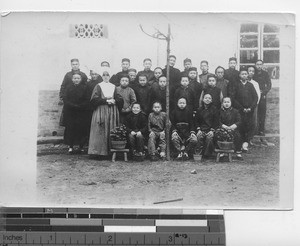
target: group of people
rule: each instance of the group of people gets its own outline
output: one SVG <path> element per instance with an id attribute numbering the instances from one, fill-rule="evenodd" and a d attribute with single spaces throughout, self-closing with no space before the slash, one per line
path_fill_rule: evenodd
<path id="1" fill-rule="evenodd" d="M 60 91 L 60 103 L 64 104 L 60 124 L 65 127 L 64 140 L 69 146 L 69 153 L 74 153 L 74 145 L 79 144 L 78 152 L 84 152 L 83 146 L 88 142 L 88 155 L 107 156 L 110 152 L 110 132 L 121 124 L 125 124 L 127 131 L 128 143 L 133 156 L 144 156 L 146 149 L 152 161 L 166 158 L 166 126 L 170 123 L 172 150 L 177 159 L 192 159 L 195 153 L 207 157 L 212 156 L 215 146 L 215 133 L 219 128 L 234 135 L 234 144 L 237 158 L 242 158 L 242 150 L 247 151 L 255 134 L 264 135 L 266 111 L 266 96 L 271 88 L 271 81 L 269 75 L 263 68 L 263 60 L 257 60 L 254 66 L 243 67 L 239 70 L 236 69 L 237 61 L 235 57 L 229 58 L 229 68 L 217 67 L 214 74 L 209 72 L 209 66 L 207 61 L 201 61 L 200 66 L 201 72 L 198 76 L 197 68 L 192 66 L 192 60 L 187 58 L 183 61 L 184 71 L 175 68 L 176 60 L 175 55 L 169 55 L 169 95 L 170 121 L 166 118 L 166 106 L 167 66 L 164 68 L 158 67 L 151 71 L 152 61 L 147 57 L 143 62 L 144 70 L 139 72 L 131 67 L 129 58 L 123 58 L 121 64 L 123 70 L 111 76 L 110 65 L 107 61 L 102 62 L 99 69 L 90 68 L 90 80 L 79 68 L 79 59 L 71 59 L 72 70 L 65 75 Z"/>

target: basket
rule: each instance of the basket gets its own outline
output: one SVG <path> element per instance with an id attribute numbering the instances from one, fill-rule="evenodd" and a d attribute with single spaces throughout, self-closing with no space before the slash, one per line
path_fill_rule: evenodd
<path id="1" fill-rule="evenodd" d="M 116 141 L 117 140 L 112 140 L 111 143 L 111 148 L 114 149 L 124 149 L 126 146 L 127 141 L 126 140 L 122 140 Z"/>
<path id="2" fill-rule="evenodd" d="M 234 149 L 234 144 L 233 142 L 221 141 L 217 141 L 217 143 L 219 147 L 219 149 L 224 150 L 230 150 Z"/>

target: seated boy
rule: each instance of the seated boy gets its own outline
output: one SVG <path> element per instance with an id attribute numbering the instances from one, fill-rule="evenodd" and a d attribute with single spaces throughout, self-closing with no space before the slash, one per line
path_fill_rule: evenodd
<path id="1" fill-rule="evenodd" d="M 146 74 L 140 73 L 138 77 L 138 84 L 132 88 L 134 89 L 138 104 L 139 103 L 140 103 L 142 111 L 148 115 L 150 112 L 149 98 L 150 86 L 148 86 L 147 82 L 147 78 Z"/>
<path id="2" fill-rule="evenodd" d="M 212 98 L 212 104 L 218 109 L 220 109 L 223 96 L 221 89 L 216 86 L 216 76 L 214 75 L 209 75 L 208 78 L 208 83 L 207 87 L 204 88 L 200 97 L 199 105 L 200 107 L 203 100 L 205 94 L 210 94 Z"/>
<path id="3" fill-rule="evenodd" d="M 120 79 L 120 86 L 119 86 L 116 88 L 117 94 L 121 95 L 123 99 L 124 103 L 120 113 L 120 123 L 124 123 L 126 117 L 131 111 L 132 106 L 136 101 L 136 96 L 133 89 L 129 87 L 128 88 L 129 82 L 129 76 L 123 73 Z"/>
<path id="4" fill-rule="evenodd" d="M 139 71 L 137 75 L 137 77 L 141 74 L 145 74 L 147 77 L 147 81 L 152 81 L 154 78 L 154 71 L 151 70 L 152 62 L 150 58 L 145 58 L 143 61 L 144 70 L 143 71 Z"/>
<path id="5" fill-rule="evenodd" d="M 233 137 L 234 147 L 235 145 L 236 156 L 238 159 L 242 159 L 241 150 L 242 145 L 241 140 L 240 134 L 238 128 L 240 127 L 241 121 L 241 117 L 237 109 L 233 108 L 232 105 L 231 98 L 229 97 L 224 97 L 223 100 L 222 107 L 220 111 L 220 118 L 219 123 L 220 121 L 220 128 L 226 130 L 224 131 L 232 133 Z"/>
<path id="6" fill-rule="evenodd" d="M 185 76 L 185 75 L 181 77 L 181 85 L 180 87 L 176 89 L 174 96 L 175 102 L 177 104 L 179 98 L 183 97 L 186 98 L 187 102 L 187 106 L 191 111 L 195 111 L 197 107 L 197 103 L 195 99 L 195 95 L 194 91 L 190 88 L 189 84 L 189 80 L 188 76 Z M 177 106 L 175 105 L 174 105 L 175 107 Z"/>
<path id="7" fill-rule="evenodd" d="M 194 121 L 193 116 L 193 112 L 187 108 L 187 103 L 186 98 L 179 98 L 177 105 L 174 111 L 170 114 L 170 118 L 172 125 L 171 129 L 172 131 L 171 140 L 173 145 L 176 150 L 177 154 L 177 160 L 193 159 L 194 149 L 197 143 L 197 138 L 195 134 Z"/>
<path id="8" fill-rule="evenodd" d="M 166 112 L 166 88 L 167 80 L 166 76 L 163 75 L 159 77 L 159 79 L 158 86 L 152 86 L 150 92 L 149 101 L 150 99 L 150 105 L 154 105 L 152 104 L 157 101 L 161 103 L 162 107 L 162 111 Z"/>
<path id="9" fill-rule="evenodd" d="M 144 156 L 144 136 L 146 136 L 147 132 L 147 116 L 141 111 L 141 107 L 139 103 L 133 103 L 132 107 L 132 111 L 127 116 L 125 122 L 126 127 L 127 127 L 129 142 L 130 148 L 134 156 Z"/>
<path id="10" fill-rule="evenodd" d="M 219 116 L 218 111 L 212 102 L 212 96 L 209 94 L 204 94 L 204 95 L 201 106 L 200 107 L 197 111 L 195 118 L 195 122 L 197 131 L 197 137 L 198 141 L 197 148 L 197 154 L 203 155 L 204 157 L 208 157 L 212 155 L 214 148 L 213 140 L 214 134 L 214 132 L 217 128 L 219 124 Z"/>
<path id="11" fill-rule="evenodd" d="M 148 151 L 150 156 L 150 160 L 153 161 L 157 160 L 156 151 L 156 143 L 158 139 L 158 143 L 160 151 L 160 157 L 164 160 L 166 156 L 166 152 L 165 154 L 166 148 L 165 132 L 166 122 L 166 113 L 162 111 L 162 107 L 160 102 L 154 102 L 153 105 L 153 112 L 149 114 L 148 123 L 149 136 L 148 145 Z"/>

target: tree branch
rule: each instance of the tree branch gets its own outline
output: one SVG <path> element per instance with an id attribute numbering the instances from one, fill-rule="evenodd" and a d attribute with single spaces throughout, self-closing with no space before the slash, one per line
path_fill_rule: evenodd
<path id="1" fill-rule="evenodd" d="M 159 35 L 161 35 L 165 37 L 167 37 L 160 32 L 159 31 L 156 33 L 152 35 L 149 34 L 145 32 L 141 24 L 139 25 L 141 30 L 141 31 L 147 35 L 148 36 L 153 38 L 162 40 L 166 40 L 166 38 L 160 38 Z M 156 36 L 154 35 L 156 34 Z"/>

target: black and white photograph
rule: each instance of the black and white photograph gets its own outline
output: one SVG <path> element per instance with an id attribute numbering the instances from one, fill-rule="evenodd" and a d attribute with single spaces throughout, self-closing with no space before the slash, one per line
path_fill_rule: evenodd
<path id="1" fill-rule="evenodd" d="M 1 17 L 1 88 L 5 92 L 1 115 L 9 118 L 1 126 L 1 141 L 12 141 L 17 138 L 4 138 L 10 134 L 30 131 L 30 138 L 20 138 L 6 153 L 1 159 L 8 163 L 10 173 L 26 172 L 26 163 L 35 169 L 35 186 L 34 205 L 83 206 L 186 207 L 194 208 L 293 209 L 293 158 L 295 62 L 295 16 L 291 14 L 269 13 L 243 13 L 97 12 L 11 12 Z M 21 196 L 28 189 L 20 182 L 14 186 Z M 23 145 L 33 146 L 34 153 L 24 151 Z M 18 165 L 24 156 L 23 168 Z M 22 128 L 14 126 L 21 121 Z M 11 203 L 19 201 L 15 196 Z"/>

